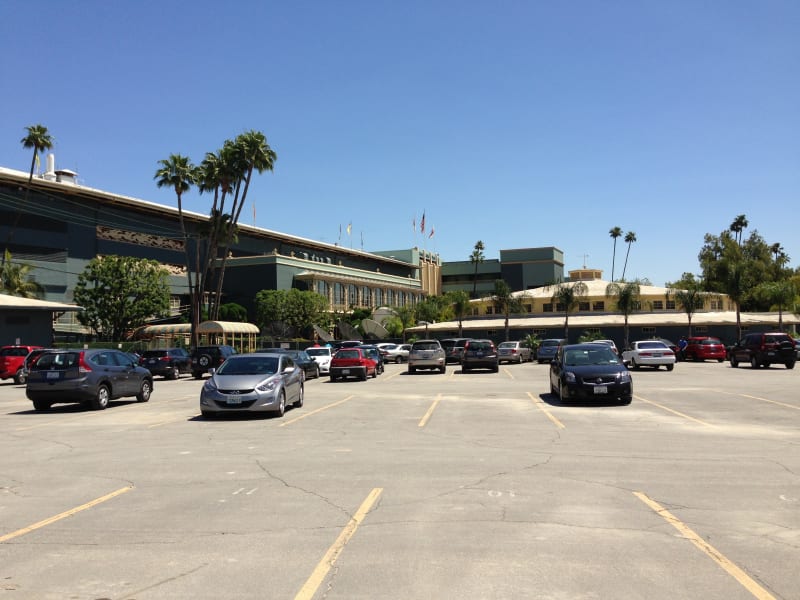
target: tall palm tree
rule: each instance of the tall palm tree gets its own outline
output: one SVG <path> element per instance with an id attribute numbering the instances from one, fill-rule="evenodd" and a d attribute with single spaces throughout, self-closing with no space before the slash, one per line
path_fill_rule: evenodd
<path id="1" fill-rule="evenodd" d="M 193 271 L 190 250 L 182 206 L 182 197 L 184 193 L 188 192 L 197 181 L 198 171 L 189 158 L 179 154 L 171 154 L 168 159 L 158 161 L 159 167 L 154 176 L 158 188 L 166 187 L 172 188 L 176 194 L 181 237 L 184 249 L 190 305 L 191 325 L 190 336 L 192 348 L 197 346 L 197 330 L 200 320 L 200 315 L 197 311 L 198 304 L 197 299 L 198 292 L 197 281 L 193 281 Z"/>
<path id="2" fill-rule="evenodd" d="M 515 313 L 520 311 L 521 303 L 513 294 L 511 287 L 502 278 L 494 281 L 494 285 L 492 299 L 496 312 L 504 315 L 505 319 L 504 325 L 505 331 L 505 341 L 509 341 L 509 321 L 510 313 Z"/>
<path id="3" fill-rule="evenodd" d="M 674 298 L 675 302 L 686 313 L 688 321 L 688 337 L 692 337 L 692 320 L 694 313 L 704 307 L 707 293 L 703 292 L 701 285 L 700 284 L 689 286 L 686 289 L 668 288 L 667 293 L 667 298 Z"/>
<path id="4" fill-rule="evenodd" d="M 477 297 L 477 279 L 478 265 L 483 262 L 484 262 L 485 256 L 483 252 L 485 248 L 482 241 L 478 240 L 475 245 L 473 250 L 469 257 L 470 262 L 474 263 L 473 291 L 472 295 L 473 299 Z"/>
<path id="5" fill-rule="evenodd" d="M 457 319 L 459 328 L 458 333 L 459 338 L 463 336 L 463 328 L 462 324 L 463 318 L 469 314 L 471 306 L 468 294 L 462 290 L 456 290 L 447 293 L 447 297 L 452 307 L 454 317 Z"/>
<path id="6" fill-rule="evenodd" d="M 743 230 L 748 227 L 749 223 L 745 215 L 743 214 L 737 216 L 734 220 L 729 227 L 729 230 L 734 233 L 736 241 L 741 246 L 742 244 Z"/>
<path id="7" fill-rule="evenodd" d="M 35 167 L 39 153 L 52 148 L 53 144 L 53 140 L 45 126 L 38 124 L 26 127 L 27 135 L 20 140 L 24 148 L 33 150 L 32 158 L 29 175 L 28 186 L 26 187 L 23 205 L 17 209 L 12 227 L 9 229 L 4 252 L 2 258 L 2 264 L 5 264 L 7 250 L 8 251 L 20 217 L 22 206 L 27 206 L 30 189 Z"/>
<path id="8" fill-rule="evenodd" d="M 11 254 L 7 249 L 4 253 L 4 259 L 0 273 L 0 291 L 6 294 L 26 298 L 41 298 L 44 294 L 44 288 L 37 282 L 31 278 L 30 273 L 32 269 L 31 265 L 20 263 L 12 263 Z"/>
<path id="9" fill-rule="evenodd" d="M 612 260 L 612 276 L 611 280 L 614 281 L 615 264 L 615 260 L 616 248 L 617 239 L 623 235 L 623 232 L 621 228 L 616 226 L 609 230 L 609 235 L 614 241 Z"/>
<path id="10" fill-rule="evenodd" d="M 622 279 L 624 282 L 625 274 L 627 266 L 628 258 L 631 246 L 631 244 L 637 241 L 636 235 L 634 231 L 630 231 L 625 234 L 624 241 L 628 244 L 626 254 L 625 261 L 623 269 Z"/>
<path id="11" fill-rule="evenodd" d="M 617 310 L 623 314 L 624 318 L 624 342 L 623 349 L 629 348 L 629 329 L 628 320 L 629 316 L 633 311 L 638 309 L 640 304 L 640 283 L 637 281 L 619 283 L 615 282 L 610 283 L 606 288 L 606 297 L 615 299 Z"/>
<path id="12" fill-rule="evenodd" d="M 553 286 L 554 291 L 551 298 L 556 307 L 561 306 L 565 313 L 565 317 L 564 338 L 569 340 L 569 328 L 568 324 L 569 314 L 579 306 L 580 301 L 588 296 L 588 287 L 584 282 L 580 281 L 574 282 L 559 282 Z"/>

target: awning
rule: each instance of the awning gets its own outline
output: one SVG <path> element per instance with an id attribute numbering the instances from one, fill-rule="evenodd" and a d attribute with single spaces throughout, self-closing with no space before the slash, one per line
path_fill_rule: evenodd
<path id="1" fill-rule="evenodd" d="M 260 330 L 257 326 L 249 323 L 217 321 L 206 321 L 199 324 L 197 331 L 200 334 L 229 333 L 242 334 L 246 333 L 251 334 L 258 334 Z"/>

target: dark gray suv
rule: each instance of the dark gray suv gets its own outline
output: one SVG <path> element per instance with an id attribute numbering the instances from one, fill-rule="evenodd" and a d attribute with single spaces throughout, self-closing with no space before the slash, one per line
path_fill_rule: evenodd
<path id="1" fill-rule="evenodd" d="M 60 349 L 43 352 L 29 370 L 26 386 L 26 395 L 32 402 L 37 411 L 49 410 L 54 403 L 83 403 L 96 410 L 106 409 L 110 400 L 123 397 L 135 397 L 140 402 L 148 402 L 153 388 L 153 377 L 149 370 L 139 366 L 131 356 L 121 351 L 110 349 Z"/>
<path id="2" fill-rule="evenodd" d="M 735 345 L 731 349 L 729 354 L 731 367 L 738 367 L 739 363 L 749 363 L 752 368 L 767 367 L 775 363 L 784 364 L 787 369 L 793 369 L 797 359 L 794 340 L 787 334 L 780 332 L 770 332 L 766 333 L 748 333 Z"/>

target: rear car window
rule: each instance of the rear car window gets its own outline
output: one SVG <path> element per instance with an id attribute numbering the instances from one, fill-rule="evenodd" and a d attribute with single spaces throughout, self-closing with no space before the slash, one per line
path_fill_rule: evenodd
<path id="1" fill-rule="evenodd" d="M 541 342 L 541 346 L 556 346 L 560 345 L 560 341 L 558 340 L 545 340 Z"/>
<path id="2" fill-rule="evenodd" d="M 336 358 L 360 358 L 361 356 L 360 351 L 356 350 L 341 350 L 336 354 Z"/>
<path id="3" fill-rule="evenodd" d="M 45 353 L 34 363 L 33 368 L 40 370 L 61 370 L 73 367 L 78 364 L 78 353 Z"/>
<path id="4" fill-rule="evenodd" d="M 420 342 L 413 345 L 413 350 L 436 350 L 440 348 L 439 344 L 435 342 Z"/>
<path id="5" fill-rule="evenodd" d="M 468 346 L 468 350 L 473 351 L 486 351 L 491 350 L 491 344 L 484 342 L 470 342 Z"/>
<path id="6" fill-rule="evenodd" d="M 638 348 L 643 349 L 665 349 L 666 345 L 661 342 L 643 342 L 638 345 Z"/>

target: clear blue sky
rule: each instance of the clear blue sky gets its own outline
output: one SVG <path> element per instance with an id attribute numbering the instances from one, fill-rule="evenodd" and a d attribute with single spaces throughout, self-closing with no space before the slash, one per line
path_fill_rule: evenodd
<path id="1" fill-rule="evenodd" d="M 556 245 L 565 252 L 567 270 L 587 264 L 611 276 L 613 226 L 636 233 L 625 276 L 649 278 L 657 286 L 699 269 L 697 258 L 705 232 L 720 233 L 740 213 L 771 243 L 781 242 L 795 267 L 800 263 L 800 4 L 795 0 L 496 2 L 414 0 L 212 2 L 3 1 L 0 5 L 0 66 L 3 76 L 0 118 L 0 166 L 28 171 L 31 154 L 19 144 L 27 125 L 44 124 L 54 137 L 57 167 L 76 170 L 83 185 L 174 206 L 174 193 L 154 186 L 157 161 L 177 152 L 197 161 L 246 129 L 262 130 L 278 156 L 274 172 L 259 176 L 248 197 L 256 203 L 256 225 L 333 244 L 342 225 L 342 245 L 376 251 L 420 246 L 438 252 L 445 261 L 466 260 L 478 238 L 485 242 L 487 258 L 498 258 L 500 249 Z M 186 198 L 186 208 L 207 214 L 211 199 L 193 193 Z M 625 245 L 618 241 L 617 277 L 624 261 Z M 418 230 L 423 211 L 428 225 L 424 237 Z M 248 205 L 241 222 L 252 224 L 252 209 Z"/>

